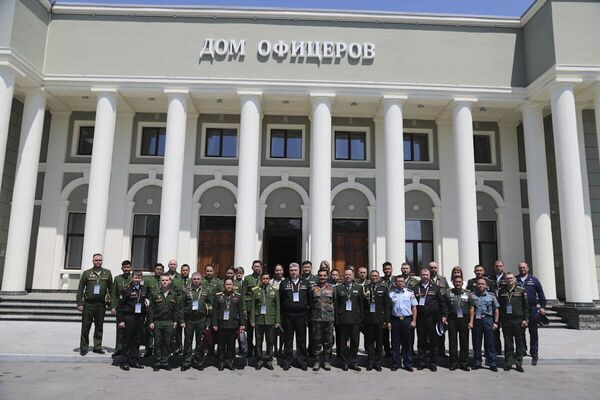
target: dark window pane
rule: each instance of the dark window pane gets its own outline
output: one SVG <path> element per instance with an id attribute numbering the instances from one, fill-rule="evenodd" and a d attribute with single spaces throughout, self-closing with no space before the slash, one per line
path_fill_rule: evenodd
<path id="1" fill-rule="evenodd" d="M 351 139 L 351 160 L 366 160 L 366 133 L 357 133 L 356 134 L 352 134 Z"/>
<path id="2" fill-rule="evenodd" d="M 155 128 L 144 127 L 142 132 L 141 155 L 147 156 L 154 155 L 157 145 L 156 141 L 156 137 L 157 137 Z"/>
<path id="3" fill-rule="evenodd" d="M 85 222 L 85 213 L 69 213 L 68 220 L 68 234 L 84 234 Z"/>
<path id="4" fill-rule="evenodd" d="M 333 224 L 332 229 L 334 233 L 339 232 L 364 232 L 364 233 L 368 232 L 368 220 L 358 219 L 333 219 Z"/>
<path id="5" fill-rule="evenodd" d="M 432 221 L 428 220 L 405 220 L 405 230 L 406 240 L 416 240 L 414 241 L 425 240 L 429 241 L 433 240 L 433 225 Z"/>
<path id="6" fill-rule="evenodd" d="M 226 157 L 235 158 L 237 154 L 237 131 L 234 129 L 223 129 L 223 138 L 222 149 L 221 153 L 222 157 Z"/>
<path id="7" fill-rule="evenodd" d="M 486 135 L 474 135 L 473 139 L 474 143 L 474 155 L 475 163 L 485 164 L 486 163 L 488 164 L 492 162 L 490 136 Z"/>
<path id="8" fill-rule="evenodd" d="M 498 258 L 497 251 L 497 242 L 492 243 L 479 243 L 480 257 L 480 261 L 479 259 L 480 264 L 484 266 L 488 271 L 494 263 Z"/>
<path id="9" fill-rule="evenodd" d="M 271 130 L 271 153 L 270 157 L 275 158 L 285 158 L 285 131 L 281 130 Z"/>
<path id="10" fill-rule="evenodd" d="M 414 251 L 414 246 L 413 242 L 406 242 L 405 245 L 406 258 L 406 262 L 410 265 L 411 265 L 411 270 L 415 272 L 416 261 Z"/>
<path id="11" fill-rule="evenodd" d="M 413 144 L 414 148 L 413 161 L 429 161 L 428 134 L 413 134 L 414 146 Z"/>
<path id="12" fill-rule="evenodd" d="M 496 229 L 496 221 L 478 221 L 478 233 L 479 241 L 488 242 L 497 242 Z"/>
<path id="13" fill-rule="evenodd" d="M 433 258 L 433 244 L 430 242 L 422 242 L 417 244 L 417 258 L 416 265 L 421 266 L 427 265 Z"/>
<path id="14" fill-rule="evenodd" d="M 92 154 L 93 143 L 94 131 L 94 126 L 81 126 L 79 129 L 79 138 L 78 142 L 77 155 L 86 155 L 88 156 Z"/>
<path id="15" fill-rule="evenodd" d="M 404 134 L 403 139 L 403 143 L 404 161 L 413 161 L 412 146 L 412 134 Z"/>
<path id="16" fill-rule="evenodd" d="M 287 142 L 287 158 L 293 158 L 297 159 L 302 158 L 302 131 L 288 131 Z"/>
<path id="17" fill-rule="evenodd" d="M 206 138 L 206 150 L 205 155 L 209 157 L 219 157 L 221 153 L 221 148 L 220 144 L 221 138 L 221 131 L 216 129 L 207 129 Z"/>
<path id="18" fill-rule="evenodd" d="M 83 245 L 83 236 L 69 236 L 67 242 L 66 269 L 80 269 L 81 265 Z"/>
<path id="19" fill-rule="evenodd" d="M 148 270 L 151 269 L 157 260 L 160 215 L 134 215 L 134 225 L 132 243 L 132 262 L 134 266 L 143 268 Z"/>
<path id="20" fill-rule="evenodd" d="M 164 156 L 165 152 L 166 132 L 166 128 L 159 128 L 158 131 L 158 146 L 157 153 L 154 155 L 160 156 Z"/>
<path id="21" fill-rule="evenodd" d="M 235 230 L 235 217 L 217 216 L 200 216 L 200 230 Z"/>
<path id="22" fill-rule="evenodd" d="M 341 160 L 345 160 L 349 159 L 349 134 L 345 132 L 336 132 L 335 137 L 335 159 Z"/>

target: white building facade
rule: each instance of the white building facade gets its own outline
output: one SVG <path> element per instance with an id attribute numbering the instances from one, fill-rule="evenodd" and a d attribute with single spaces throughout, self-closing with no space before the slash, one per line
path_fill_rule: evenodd
<path id="1" fill-rule="evenodd" d="M 10 0 L 2 2 L 0 15 L 0 164 L 3 168 L 0 238 L 3 292 L 21 292 L 27 289 L 74 289 L 81 270 L 90 267 L 92 254 L 103 253 L 106 266 L 116 274 L 123 259 L 132 259 L 135 266 L 151 270 L 154 263 L 175 259 L 198 270 L 213 262 L 221 275 L 229 265 L 249 267 L 253 259 L 262 259 L 270 266 L 309 259 L 316 265 L 326 259 L 339 269 L 349 264 L 378 269 L 388 260 L 398 269 L 406 259 L 415 269 L 435 258 L 445 276 L 457 264 L 471 277 L 474 265 L 481 263 L 490 271 L 496 257 L 514 272 L 519 261 L 527 260 L 544 286 L 548 298 L 586 305 L 598 300 L 598 255 L 600 251 L 600 169 L 598 151 L 600 100 L 600 3 L 539 0 L 520 18 L 467 17 L 276 10 L 177 8 L 51 4 L 44 0 Z"/>

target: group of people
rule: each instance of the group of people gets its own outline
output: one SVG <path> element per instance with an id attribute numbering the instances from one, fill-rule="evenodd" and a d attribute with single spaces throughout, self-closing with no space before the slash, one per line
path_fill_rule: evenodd
<path id="1" fill-rule="evenodd" d="M 77 307 L 82 313 L 80 355 L 87 355 L 91 325 L 95 324 L 93 352 L 102 354 L 102 329 L 107 303 L 117 320 L 117 336 L 114 356 L 120 357 L 120 369 L 141 368 L 139 345 L 146 344 L 145 356 L 154 354 L 153 370 L 170 369 L 170 355 L 183 353 L 181 370 L 205 368 L 205 354 L 214 352 L 217 344 L 218 369 L 234 369 L 236 341 L 246 337 L 245 356 L 256 358 L 256 369 L 266 368 L 272 370 L 275 355 L 285 371 L 295 364 L 304 371 L 311 364 L 314 371 L 331 369 L 332 352 L 335 342 L 336 354 L 343 370 L 360 370 L 357 358 L 360 334 L 364 334 L 364 345 L 368 358 L 367 369 L 381 371 L 384 358 L 391 358 L 391 370 L 403 369 L 412 372 L 414 367 L 436 371 L 439 357 L 448 357 L 450 370 L 466 370 L 482 368 L 484 353 L 489 370 L 497 371 L 496 355 L 501 353 L 500 331 L 504 338 L 504 369 L 523 372 L 523 357 L 526 351 L 525 330 L 529 327 L 531 364 L 536 365 L 538 360 L 538 315 L 545 315 L 546 300 L 539 280 L 530 274 L 528 265 L 523 262 L 518 265 L 519 275 L 504 271 L 504 263 L 498 259 L 494 264 L 494 272 L 487 277 L 482 265 L 475 266 L 475 278 L 464 282 L 461 267 L 454 267 L 449 280 L 439 275 L 437 262 L 431 262 L 415 275 L 407 263 L 402 264 L 400 275 L 392 276 L 393 266 L 388 261 L 382 265 L 382 272 L 347 266 L 342 276 L 325 261 L 321 262 L 316 276 L 311 262 L 291 263 L 285 278 L 283 265 L 275 266 L 273 276 L 264 270 L 260 259 L 252 262 L 252 273 L 245 276 L 243 268 L 228 268 L 223 280 L 216 278 L 213 265 L 205 265 L 203 277 L 199 272 L 190 273 L 190 266 L 184 263 L 178 273 L 176 260 L 169 261 L 166 273 L 162 264 L 156 264 L 153 276 L 144 277 L 141 270 L 133 270 L 129 260 L 122 263 L 122 273 L 113 280 L 109 270 L 102 268 L 102 254 L 94 254 L 92 268 L 82 274 L 77 294 Z M 469 363 L 469 339 L 472 335 L 473 357 Z M 445 334 L 449 337 L 449 354 L 445 355 Z M 413 350 L 416 336 L 417 352 Z"/>

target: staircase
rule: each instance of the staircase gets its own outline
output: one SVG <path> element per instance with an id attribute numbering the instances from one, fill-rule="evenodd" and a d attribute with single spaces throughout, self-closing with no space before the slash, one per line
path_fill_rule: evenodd
<path id="1" fill-rule="evenodd" d="M 10 296 L 0 296 L 0 321 L 24 321 L 47 322 L 81 322 L 81 314 L 76 308 L 75 291 L 62 291 L 58 292 L 36 291 L 26 295 Z M 107 309 L 105 322 L 116 322 L 115 317 L 110 314 L 110 310 Z"/>

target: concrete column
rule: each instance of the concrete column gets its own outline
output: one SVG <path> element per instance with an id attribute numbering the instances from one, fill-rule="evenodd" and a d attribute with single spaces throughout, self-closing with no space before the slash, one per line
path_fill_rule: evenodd
<path id="1" fill-rule="evenodd" d="M 0 65 L 0 188 L 2 184 L 3 171 L 5 160 L 7 141 L 14 91 L 15 77 L 15 73 L 8 68 Z"/>
<path id="2" fill-rule="evenodd" d="M 238 189 L 238 197 L 236 212 L 236 222 L 234 266 L 243 266 L 246 271 L 256 257 L 256 247 L 258 238 L 257 229 L 257 219 L 259 192 L 260 139 L 261 125 L 261 92 L 238 92 L 241 104 L 239 152 Z"/>
<path id="3" fill-rule="evenodd" d="M 579 148 L 577 136 L 577 128 L 574 89 L 572 84 L 558 84 L 551 89 L 551 99 L 553 130 L 556 161 L 562 243 L 566 299 L 568 302 L 592 304 L 592 293 L 589 281 L 589 269 L 587 241 L 582 239 L 582 230 L 585 226 L 585 217 Z"/>
<path id="4" fill-rule="evenodd" d="M 310 257 L 314 265 L 318 265 L 323 260 L 332 261 L 332 210 L 331 185 L 332 124 L 331 117 L 331 105 L 334 94 L 312 94 L 311 133 L 310 160 L 311 158 L 310 181 L 311 213 L 310 231 L 311 251 Z"/>
<path id="5" fill-rule="evenodd" d="M 380 269 L 386 260 L 386 228 L 385 201 L 386 193 L 385 170 L 385 156 L 384 131 L 385 126 L 383 118 L 377 117 L 374 121 L 375 129 L 375 169 L 376 177 L 375 181 L 376 211 L 376 230 L 375 234 L 376 246 L 376 257 L 375 266 Z M 393 275 L 400 274 L 400 265 L 393 265 Z"/>
<path id="6" fill-rule="evenodd" d="M 170 259 L 177 259 L 182 201 L 183 171 L 184 166 L 188 92 L 184 90 L 167 90 L 168 104 L 165 150 L 163 173 L 163 183 L 161 195 L 161 207 L 158 252 L 158 261 L 166 265 Z"/>
<path id="7" fill-rule="evenodd" d="M 369 270 L 381 270 L 380 266 L 376 264 L 377 259 L 376 248 L 376 206 L 372 205 L 367 206 L 368 214 L 368 259 L 371 265 L 370 264 Z"/>
<path id="8" fill-rule="evenodd" d="M 62 187 L 64 164 L 67 147 L 67 141 L 70 116 L 70 111 L 52 112 L 47 155 L 46 168 L 44 176 L 44 181 L 41 210 L 36 252 L 35 266 L 40 266 L 34 269 L 32 289 L 60 289 L 60 271 L 63 267 L 63 263 L 55 263 L 57 235 L 59 222 L 65 215 L 58 212 L 60 208 L 60 198 Z"/>
<path id="9" fill-rule="evenodd" d="M 385 159 L 385 175 L 386 197 L 385 205 L 386 227 L 386 259 L 394 265 L 399 265 L 405 261 L 405 202 L 404 179 L 403 132 L 403 107 L 406 97 L 384 97 L 383 103 L 384 107 L 384 137 Z"/>
<path id="10" fill-rule="evenodd" d="M 190 217 L 192 210 L 192 200 L 194 188 L 194 169 L 198 120 L 198 113 L 188 113 L 187 117 L 186 140 L 184 163 L 184 169 L 182 183 L 182 206 L 178 256 L 179 264 L 188 263 L 191 267 L 197 263 L 197 251 L 192 254 L 189 252 L 192 230 L 197 231 L 199 228 L 198 220 L 194 221 Z"/>
<path id="11" fill-rule="evenodd" d="M 465 272 L 465 279 L 471 278 L 473 274 L 473 266 L 479 263 L 478 248 L 477 213 L 475 170 L 473 140 L 473 124 L 471 108 L 476 99 L 455 99 L 453 114 L 453 138 L 454 162 L 456 173 L 456 191 L 458 220 L 457 231 L 459 254 L 459 264 Z"/>
<path id="12" fill-rule="evenodd" d="M 590 270 L 589 280 L 592 292 L 592 299 L 598 300 L 598 287 L 596 265 L 592 217 L 588 177 L 587 160 L 585 146 L 585 135 L 583 123 L 583 107 L 578 106 L 576 110 L 577 130 L 577 135 L 580 154 L 580 160 L 584 201 L 585 221 L 585 225 L 588 256 L 588 262 Z"/>
<path id="13" fill-rule="evenodd" d="M 36 186 L 43 129 L 46 101 L 44 92 L 40 90 L 35 90 L 26 95 L 20 135 L 19 149 L 11 207 L 5 263 L 2 285 L 2 292 L 24 292 L 26 280 L 29 249 L 34 208 Z"/>
<path id="14" fill-rule="evenodd" d="M 93 145 L 87 201 L 82 260 L 81 265 L 83 270 L 91 267 L 93 253 L 103 253 L 104 249 L 106 233 L 110 183 L 117 105 L 117 90 L 98 90 Z"/>
<path id="15" fill-rule="evenodd" d="M 542 107 L 533 103 L 526 103 L 522 107 L 527 180 L 532 260 L 533 273 L 540 279 L 547 299 L 557 299 L 556 288 L 555 269 L 551 220 L 551 214 L 549 202 L 549 195 L 544 133 Z"/>
<path id="16" fill-rule="evenodd" d="M 594 97 L 595 124 L 596 130 L 596 135 L 597 141 L 600 145 L 600 83 L 597 83 L 595 88 Z M 598 265 L 594 262 L 595 269 L 593 272 L 597 278 L 600 274 L 600 272 L 598 269 Z M 596 281 L 596 294 L 600 290 L 599 286 L 600 282 Z M 598 149 L 600 153 L 600 146 L 599 144 Z M 595 299 L 599 299 L 596 296 Z"/>

